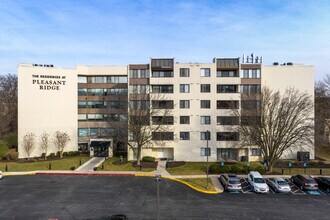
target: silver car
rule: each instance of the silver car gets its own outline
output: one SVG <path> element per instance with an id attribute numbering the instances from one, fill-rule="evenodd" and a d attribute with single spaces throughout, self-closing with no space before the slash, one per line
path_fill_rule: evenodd
<path id="1" fill-rule="evenodd" d="M 231 192 L 237 192 L 241 191 L 241 184 L 239 178 L 234 174 L 222 174 L 220 177 L 220 181 L 222 184 L 225 190 Z"/>
<path id="2" fill-rule="evenodd" d="M 280 178 L 269 178 L 267 182 L 271 188 L 272 188 L 276 191 L 275 192 L 283 193 L 287 193 L 291 192 L 291 189 L 289 185 L 284 179 Z"/>

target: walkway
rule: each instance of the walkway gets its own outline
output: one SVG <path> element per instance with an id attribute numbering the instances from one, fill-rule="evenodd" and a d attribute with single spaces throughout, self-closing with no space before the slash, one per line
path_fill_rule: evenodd
<path id="1" fill-rule="evenodd" d="M 162 161 L 158 161 L 157 170 L 155 171 L 149 172 L 152 174 L 164 176 L 171 177 L 171 174 L 167 172 L 166 167 L 166 162 L 168 161 L 164 160 L 160 160 Z"/>
<path id="2" fill-rule="evenodd" d="M 93 157 L 81 166 L 74 171 L 83 171 L 81 172 L 88 171 L 93 171 L 93 168 L 96 167 L 97 167 L 103 163 L 105 159 L 103 158 L 105 157 Z"/>

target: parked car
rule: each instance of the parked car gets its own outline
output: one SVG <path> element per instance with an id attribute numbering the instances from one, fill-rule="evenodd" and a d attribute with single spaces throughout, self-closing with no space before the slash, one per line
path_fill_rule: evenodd
<path id="1" fill-rule="evenodd" d="M 241 191 L 241 184 L 239 178 L 234 174 L 223 174 L 221 175 L 220 176 L 220 181 L 224 188 L 224 190 L 228 191 L 233 192 Z"/>
<path id="2" fill-rule="evenodd" d="M 289 185 L 284 179 L 280 178 L 269 178 L 267 182 L 271 188 L 272 187 L 275 191 L 275 192 L 286 193 L 292 192 L 291 191 L 291 189 Z"/>
<path id="3" fill-rule="evenodd" d="M 253 191 L 259 193 L 269 193 L 269 188 L 265 181 L 259 172 L 255 171 L 250 171 L 248 175 L 248 182 L 251 186 Z"/>
<path id="4" fill-rule="evenodd" d="M 318 189 L 318 185 L 314 179 L 311 176 L 307 175 L 298 174 L 291 177 L 291 181 L 294 183 L 303 190 L 316 190 Z"/>
<path id="5" fill-rule="evenodd" d="M 0 171 L 0 180 L 2 177 L 2 171 Z"/>
<path id="6" fill-rule="evenodd" d="M 328 193 L 330 193 L 330 178 L 328 177 L 317 177 L 319 178 L 315 178 L 315 180 L 317 183 L 319 187 L 320 188 L 321 188 L 327 192 Z"/>

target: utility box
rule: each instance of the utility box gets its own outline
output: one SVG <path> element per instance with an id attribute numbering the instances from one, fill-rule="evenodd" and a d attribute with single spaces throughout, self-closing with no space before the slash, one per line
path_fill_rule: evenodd
<path id="1" fill-rule="evenodd" d="M 297 153 L 297 157 L 298 161 L 310 161 L 310 154 L 311 153 L 307 152 L 298 151 Z"/>

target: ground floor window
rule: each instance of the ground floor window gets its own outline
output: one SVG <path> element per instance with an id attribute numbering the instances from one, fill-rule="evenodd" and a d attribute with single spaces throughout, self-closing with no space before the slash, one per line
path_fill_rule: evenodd
<path id="1" fill-rule="evenodd" d="M 252 148 L 251 151 L 251 156 L 261 156 L 261 149 L 259 148 Z"/>

